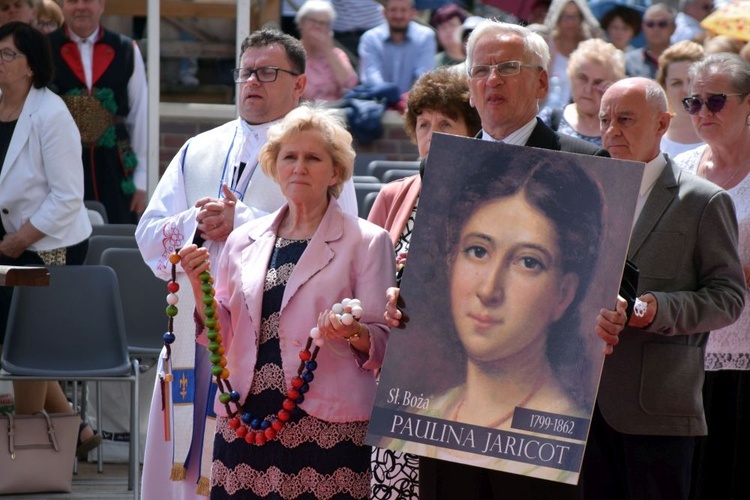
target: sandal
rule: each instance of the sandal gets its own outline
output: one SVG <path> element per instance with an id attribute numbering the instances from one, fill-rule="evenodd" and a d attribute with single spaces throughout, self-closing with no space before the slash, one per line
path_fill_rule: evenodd
<path id="1" fill-rule="evenodd" d="M 81 434 L 85 428 L 90 425 L 85 421 L 80 424 L 76 450 L 76 456 L 78 460 L 83 461 L 87 459 L 89 452 L 101 445 L 102 441 L 102 437 L 94 432 L 93 436 L 85 440 L 81 441 Z"/>

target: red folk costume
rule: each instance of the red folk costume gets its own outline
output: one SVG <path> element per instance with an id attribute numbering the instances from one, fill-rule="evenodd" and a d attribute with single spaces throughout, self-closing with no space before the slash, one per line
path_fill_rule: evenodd
<path id="1" fill-rule="evenodd" d="M 105 205 L 110 223 L 136 223 L 136 216 L 130 210 L 131 198 L 136 189 L 134 176 L 138 160 L 132 146 L 131 133 L 126 123 L 131 112 L 132 97 L 129 93 L 129 84 L 135 68 L 135 57 L 141 58 L 132 39 L 100 27 L 94 35 L 91 88 L 87 84 L 79 46 L 65 26 L 50 34 L 55 73 L 55 80 L 49 87 L 64 99 L 80 131 L 83 149 L 82 155 L 85 186 L 84 199 L 101 201 Z"/>

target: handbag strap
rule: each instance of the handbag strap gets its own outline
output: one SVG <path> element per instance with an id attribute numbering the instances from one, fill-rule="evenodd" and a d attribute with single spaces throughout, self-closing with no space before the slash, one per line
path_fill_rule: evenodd
<path id="1" fill-rule="evenodd" d="M 56 452 L 60 452 L 54 426 L 51 419 L 45 410 L 42 410 L 33 414 L 35 415 L 40 415 L 45 418 L 47 425 L 47 432 L 51 447 L 53 447 Z M 8 418 L 9 422 L 8 430 L 9 448 L 11 459 L 15 459 L 15 421 L 12 413 L 7 413 L 5 414 Z M 24 448 L 24 446 L 20 446 L 19 448 Z"/>

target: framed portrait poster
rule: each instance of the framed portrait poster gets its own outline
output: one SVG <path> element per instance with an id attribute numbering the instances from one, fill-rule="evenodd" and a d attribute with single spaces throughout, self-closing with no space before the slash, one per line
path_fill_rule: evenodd
<path id="1" fill-rule="evenodd" d="M 516 146 L 436 133 L 432 140 L 407 261 L 401 282 L 402 312 L 409 318 L 404 329 L 392 329 L 367 437 L 367 444 L 409 453 L 576 485 L 604 357 L 604 342 L 593 332 L 600 309 L 614 307 L 624 266 L 643 169 L 642 163 Z"/>

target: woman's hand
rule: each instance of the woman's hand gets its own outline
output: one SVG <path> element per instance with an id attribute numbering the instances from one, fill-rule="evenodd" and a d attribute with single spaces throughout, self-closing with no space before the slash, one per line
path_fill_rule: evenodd
<path id="1" fill-rule="evenodd" d="M 595 328 L 595 333 L 607 343 L 603 352 L 606 355 L 612 354 L 613 348 L 619 341 L 619 335 L 624 328 L 627 317 L 626 315 L 627 303 L 625 299 L 618 295 L 615 311 L 605 309 L 601 309 L 600 313 L 597 317 L 597 324 Z"/>
<path id="2" fill-rule="evenodd" d="M 395 287 L 387 288 L 386 297 L 387 300 L 385 308 L 384 318 L 389 327 L 404 328 L 409 320 L 408 316 L 404 315 L 400 309 L 406 305 L 400 295 L 400 288 Z"/>
<path id="3" fill-rule="evenodd" d="M 201 284 L 199 277 L 201 273 L 209 269 L 209 260 L 210 256 L 207 249 L 193 244 L 180 248 L 179 255 L 181 260 L 181 264 L 184 271 L 189 278 L 194 289 L 197 283 L 199 289 Z"/>
<path id="4" fill-rule="evenodd" d="M 15 233 L 7 233 L 0 242 L 0 256 L 4 256 L 12 258 L 17 258 L 33 244 L 43 238 L 46 235 L 40 231 L 28 221 Z"/>
<path id="5" fill-rule="evenodd" d="M 331 340 L 345 340 L 357 334 L 362 335 L 362 328 L 361 323 L 355 319 L 349 324 L 344 324 L 332 310 L 327 309 L 319 314 L 318 322 L 317 326 L 324 339 Z M 347 312 L 351 312 L 351 308 L 348 308 Z"/>

